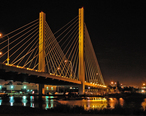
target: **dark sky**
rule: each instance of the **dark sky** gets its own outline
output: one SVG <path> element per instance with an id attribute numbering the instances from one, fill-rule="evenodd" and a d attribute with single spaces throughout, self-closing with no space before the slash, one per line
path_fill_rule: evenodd
<path id="1" fill-rule="evenodd" d="M 96 55 L 106 84 L 109 84 L 110 81 L 118 81 L 125 84 L 130 85 L 136 85 L 140 86 L 144 82 L 146 82 L 146 54 L 145 52 L 146 48 L 145 44 L 146 34 L 146 6 L 144 1 L 137 0 L 136 2 L 132 0 L 106 0 L 108 1 L 102 0 L 43 0 L 0 0 L 0 32 L 7 33 L 16 29 L 38 18 L 39 12 L 42 11 L 46 13 L 46 19 L 51 28 L 53 32 L 57 31 L 59 29 L 72 19 L 78 15 L 78 8 L 83 6 L 85 10 L 85 22 L 87 26 Z"/>

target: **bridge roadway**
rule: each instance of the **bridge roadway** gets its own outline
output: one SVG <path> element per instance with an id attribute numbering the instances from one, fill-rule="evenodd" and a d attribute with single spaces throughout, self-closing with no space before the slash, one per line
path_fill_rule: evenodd
<path id="1" fill-rule="evenodd" d="M 82 82 L 74 79 L 72 79 L 65 77 L 64 77 L 57 75 L 59 76 L 54 75 L 50 75 L 49 73 L 40 72 L 36 70 L 32 70 L 28 68 L 23 68 L 19 66 L 11 65 L 12 64 L 7 65 L 3 63 L 0 63 L 0 79 L 9 80 L 25 82 L 34 83 L 44 84 L 57 85 L 80 85 L 81 83 Z"/>
<path id="2" fill-rule="evenodd" d="M 81 84 L 81 81 L 78 80 L 65 77 L 63 77 L 59 75 L 58 76 L 51 74 L 43 72 L 39 72 L 38 70 L 33 70 L 28 68 L 24 68 L 19 66 L 12 65 L 10 64 L 8 65 L 4 63 L 0 63 L 0 79 L 7 80 L 19 81 L 24 82 L 35 83 L 39 84 L 54 85 L 65 85 L 63 86 L 68 85 L 77 86 Z M 95 88 L 106 88 L 106 86 L 102 85 L 96 84 L 85 82 L 85 86 L 89 86 Z"/>

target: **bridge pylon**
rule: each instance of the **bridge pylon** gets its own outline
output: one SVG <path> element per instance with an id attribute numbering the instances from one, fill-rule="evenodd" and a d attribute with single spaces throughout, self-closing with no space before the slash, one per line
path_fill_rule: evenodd
<path id="1" fill-rule="evenodd" d="M 38 70 L 42 72 L 45 72 L 45 28 L 46 14 L 44 12 L 40 12 L 39 15 L 39 63 Z"/>
<path id="2" fill-rule="evenodd" d="M 44 12 L 40 12 L 39 15 L 39 59 L 38 70 L 42 72 L 45 72 L 45 31 L 46 33 L 45 28 L 46 14 Z M 43 93 L 44 89 L 44 85 L 43 84 L 39 84 L 39 95 L 41 95 Z"/>
<path id="3" fill-rule="evenodd" d="M 81 85 L 79 85 L 79 94 L 84 94 L 85 90 L 85 71 L 84 56 L 84 8 L 82 7 L 83 8 L 79 8 L 79 80 L 81 81 Z"/>

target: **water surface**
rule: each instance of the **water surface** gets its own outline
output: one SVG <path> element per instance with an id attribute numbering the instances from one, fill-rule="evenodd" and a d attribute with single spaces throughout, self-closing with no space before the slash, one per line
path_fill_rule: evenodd
<path id="1" fill-rule="evenodd" d="M 114 109 L 116 106 L 118 104 L 123 107 L 125 106 L 123 105 L 135 105 L 136 108 L 142 107 L 145 111 L 146 109 L 146 99 L 144 99 L 142 103 L 132 102 L 126 103 L 123 98 L 115 99 L 117 98 L 109 98 L 109 99 L 98 97 L 88 97 L 87 99 L 77 100 L 66 100 L 60 99 L 58 100 L 54 99 L 54 96 L 42 96 L 42 100 L 41 100 L 36 96 L 23 96 L 19 97 L 9 96 L 11 97 L 4 98 L 0 97 L 0 105 L 17 106 L 26 106 L 34 108 L 39 108 L 46 109 L 46 110 L 54 107 L 55 105 L 60 104 L 67 104 L 71 106 L 76 106 L 74 105 L 85 107 L 83 108 L 87 110 L 92 109 L 102 109 L 107 108 Z"/>

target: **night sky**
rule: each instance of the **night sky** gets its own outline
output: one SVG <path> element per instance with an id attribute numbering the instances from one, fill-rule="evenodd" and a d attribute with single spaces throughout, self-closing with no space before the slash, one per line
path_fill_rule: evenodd
<path id="1" fill-rule="evenodd" d="M 137 2 L 126 0 L 95 0 L 82 0 L 84 1 L 78 0 L 39 0 L 41 1 L 35 0 L 0 0 L 0 32 L 5 34 L 14 30 L 38 18 L 40 10 L 46 13 L 46 20 L 54 33 L 72 19 L 78 15 L 78 8 L 84 7 L 85 11 L 85 22 L 87 26 L 96 55 L 106 84 L 108 84 L 112 81 L 118 81 L 121 83 L 129 85 L 134 85 L 141 86 L 143 82 L 146 82 L 146 51 L 145 53 L 146 48 L 145 44 L 146 34 L 146 6 L 144 1 L 137 0 Z"/>

